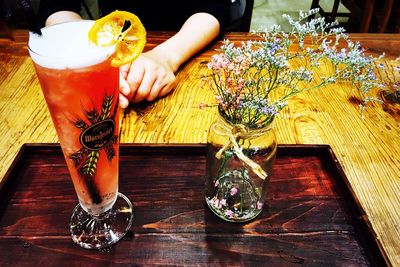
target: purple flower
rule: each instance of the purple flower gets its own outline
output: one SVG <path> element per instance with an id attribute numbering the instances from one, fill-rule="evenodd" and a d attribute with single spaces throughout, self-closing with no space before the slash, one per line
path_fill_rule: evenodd
<path id="1" fill-rule="evenodd" d="M 277 108 L 274 106 L 265 106 L 261 109 L 264 114 L 271 115 L 276 115 L 278 112 Z"/>
<path id="2" fill-rule="evenodd" d="M 304 19 L 317 11 L 301 12 L 298 20 L 292 19 L 289 15 L 284 15 L 293 29 L 289 32 L 283 32 L 277 24 L 270 29 L 256 33 L 260 38 L 238 45 L 225 39 L 217 54 L 213 55 L 207 65 L 211 74 L 206 76 L 209 86 L 216 96 L 216 101 L 224 118 L 234 124 L 239 123 L 251 128 L 260 128 L 269 125 L 282 109 L 287 105 L 286 101 L 293 96 L 309 89 L 322 87 L 329 83 L 347 81 L 357 88 L 364 97 L 364 104 L 376 98 L 369 97 L 368 93 L 380 83 L 379 78 L 375 74 L 375 68 L 383 68 L 384 64 L 376 61 L 375 57 L 364 55 L 365 51 L 358 42 L 352 42 L 349 36 L 344 33 L 344 28 L 332 28 L 339 24 L 335 22 L 327 22 L 322 18 L 308 20 Z M 326 65 L 327 75 L 316 79 L 313 71 L 316 67 Z M 312 47 L 304 47 L 306 35 L 310 37 Z M 394 66 L 391 71 L 400 73 L 400 66 Z M 294 45 L 299 47 L 295 52 L 291 49 Z M 345 43 L 346 47 L 339 46 L 339 41 Z M 378 59 L 384 58 L 383 53 Z"/>

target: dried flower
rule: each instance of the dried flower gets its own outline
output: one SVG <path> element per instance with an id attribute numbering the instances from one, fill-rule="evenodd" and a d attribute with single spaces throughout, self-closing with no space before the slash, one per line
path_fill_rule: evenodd
<path id="1" fill-rule="evenodd" d="M 230 210 L 226 210 L 225 212 L 225 216 L 229 217 L 227 218 L 232 218 L 234 214 L 234 212 Z"/>
<path id="2" fill-rule="evenodd" d="M 225 40 L 218 53 L 212 56 L 208 66 L 212 75 L 205 77 L 209 86 L 214 92 L 220 113 L 224 118 L 234 124 L 242 124 L 250 128 L 261 128 L 271 123 L 276 115 L 288 104 L 287 100 L 293 96 L 307 90 L 320 88 L 326 85 L 340 81 L 350 81 L 359 93 L 361 98 L 366 102 L 377 99 L 369 95 L 370 91 L 378 86 L 377 78 L 374 72 L 374 58 L 366 55 L 359 43 L 353 43 L 345 33 L 343 28 L 334 28 L 338 22 L 328 23 L 321 17 L 307 21 L 309 16 L 318 12 L 318 8 L 307 12 L 299 12 L 299 19 L 295 20 L 288 15 L 284 15 L 292 27 L 291 32 L 284 32 L 276 25 L 255 33 L 255 40 L 244 42 L 239 46 L 235 46 L 231 41 Z M 324 65 L 330 71 L 326 77 L 317 77 L 314 71 Z M 345 48 L 339 48 L 339 42 L 345 43 Z M 294 51 L 293 46 L 298 46 Z"/>
<path id="3" fill-rule="evenodd" d="M 307 21 L 309 16 L 318 13 L 317 9 L 307 12 L 300 12 L 298 21 L 285 14 L 284 16 L 293 28 L 290 32 L 283 32 L 278 25 L 254 33 L 255 39 L 236 45 L 228 40 L 224 41 L 217 54 L 212 56 L 208 65 L 211 74 L 203 78 L 206 83 L 213 91 L 219 111 L 223 118 L 232 124 L 228 126 L 215 124 L 214 131 L 226 138 L 226 143 L 221 146 L 211 144 L 218 149 L 214 156 L 219 160 L 218 174 L 213 178 L 214 186 L 207 195 L 206 199 L 208 204 L 217 215 L 229 221 L 242 221 L 253 218 L 254 214 L 259 214 L 263 206 L 262 188 L 255 184 L 252 176 L 264 180 L 269 179 L 268 173 L 253 158 L 258 156 L 253 154 L 252 139 L 268 132 L 272 127 L 267 127 L 287 104 L 291 97 L 307 90 L 322 88 L 326 85 L 341 82 L 349 83 L 364 101 L 359 107 L 363 110 L 367 102 L 380 101 L 372 93 L 375 88 L 391 88 L 399 91 L 399 78 L 400 68 L 397 63 L 390 68 L 385 61 L 381 62 L 384 54 L 376 58 L 367 55 L 359 43 L 352 42 L 344 32 L 344 28 L 336 27 L 338 22 L 328 23 L 321 17 Z M 316 75 L 316 70 L 324 68 L 323 77 Z M 389 69 L 393 75 L 379 75 L 380 71 L 385 72 Z M 378 81 L 380 76 L 390 77 L 389 81 Z M 400 100 L 400 93 L 393 95 Z M 239 160 L 242 164 L 231 164 Z"/>
<path id="4" fill-rule="evenodd" d="M 232 187 L 230 191 L 230 195 L 233 196 L 235 196 L 237 194 L 238 190 L 236 187 Z"/>

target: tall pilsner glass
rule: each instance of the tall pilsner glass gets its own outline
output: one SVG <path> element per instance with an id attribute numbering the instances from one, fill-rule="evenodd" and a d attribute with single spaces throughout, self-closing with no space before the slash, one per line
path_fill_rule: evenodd
<path id="1" fill-rule="evenodd" d="M 85 248 L 101 248 L 113 244 L 123 237 L 130 227 L 132 222 L 132 205 L 127 197 L 118 192 L 119 128 L 119 111 L 118 107 L 119 91 L 119 69 L 111 66 L 110 58 L 114 51 L 114 47 L 102 48 L 89 43 L 87 34 L 94 21 L 80 21 L 59 24 L 42 29 L 42 37 L 31 33 L 28 44 L 30 55 L 34 63 L 37 75 L 53 121 L 79 202 L 73 211 L 70 223 L 71 236 L 74 242 Z"/>

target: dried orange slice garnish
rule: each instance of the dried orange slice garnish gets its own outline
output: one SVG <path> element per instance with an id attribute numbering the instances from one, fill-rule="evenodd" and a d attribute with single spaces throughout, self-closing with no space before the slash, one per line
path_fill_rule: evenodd
<path id="1" fill-rule="evenodd" d="M 139 18 L 135 15 L 129 12 L 117 10 L 100 19 L 95 21 L 88 34 L 89 40 L 95 44 L 101 46 L 109 46 L 116 45 L 116 50 L 110 65 L 117 67 L 131 62 L 139 56 L 143 49 L 146 42 L 146 31 Z"/>

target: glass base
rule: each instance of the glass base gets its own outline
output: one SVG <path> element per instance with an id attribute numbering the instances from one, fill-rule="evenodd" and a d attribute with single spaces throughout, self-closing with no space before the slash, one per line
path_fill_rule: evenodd
<path id="1" fill-rule="evenodd" d="M 97 216 L 92 215 L 86 212 L 79 204 L 74 208 L 70 223 L 70 230 L 73 241 L 82 247 L 88 249 L 98 249 L 110 246 L 120 240 L 125 235 L 132 225 L 133 217 L 133 208 L 132 204 L 127 197 L 120 193 L 118 193 L 117 200 L 111 209 Z"/>
<path id="2" fill-rule="evenodd" d="M 260 194 L 262 190 L 261 184 L 257 186 L 250 175 L 248 169 L 225 169 L 222 174 L 216 178 L 212 185 L 214 187 L 206 191 L 205 199 L 208 206 L 217 216 L 224 220 L 231 222 L 246 222 L 252 220 L 260 214 L 264 203 L 263 198 Z"/>

